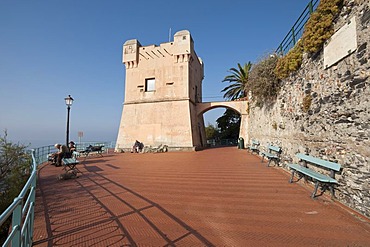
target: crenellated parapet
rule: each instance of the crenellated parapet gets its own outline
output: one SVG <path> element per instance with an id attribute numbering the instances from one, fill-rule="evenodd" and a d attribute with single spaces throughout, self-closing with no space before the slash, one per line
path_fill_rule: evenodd
<path id="1" fill-rule="evenodd" d="M 122 61 L 125 65 L 127 69 L 136 67 L 138 66 L 139 58 L 139 49 L 141 46 L 140 42 L 138 40 L 134 39 L 133 39 L 125 42 L 123 46 L 123 56 Z"/>

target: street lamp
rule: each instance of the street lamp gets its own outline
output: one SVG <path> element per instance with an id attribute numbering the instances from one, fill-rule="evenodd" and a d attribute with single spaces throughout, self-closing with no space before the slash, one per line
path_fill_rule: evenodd
<path id="1" fill-rule="evenodd" d="M 68 148 L 69 138 L 69 124 L 70 112 L 70 108 L 73 103 L 73 99 L 74 100 L 69 94 L 68 97 L 65 98 L 65 102 L 67 106 L 67 122 L 66 139 L 66 145 Z"/>

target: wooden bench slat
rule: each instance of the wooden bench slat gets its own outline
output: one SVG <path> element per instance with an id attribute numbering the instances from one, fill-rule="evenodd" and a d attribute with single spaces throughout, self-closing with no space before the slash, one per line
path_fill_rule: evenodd
<path id="1" fill-rule="evenodd" d="M 328 161 L 327 160 L 323 160 L 318 158 L 307 155 L 305 154 L 299 153 L 296 155 L 299 159 L 304 160 L 317 165 L 331 169 L 337 171 L 339 171 L 341 167 L 341 165 L 337 163 Z"/>
<path id="2" fill-rule="evenodd" d="M 274 159 L 278 158 L 278 156 L 274 154 L 267 152 L 262 152 L 262 155 L 266 156 L 268 158 L 276 158 Z"/>
<path id="3" fill-rule="evenodd" d="M 276 152 L 280 152 L 281 150 L 281 148 L 279 147 L 274 146 L 270 145 L 268 147 L 269 150 L 272 150 Z"/>
<path id="4" fill-rule="evenodd" d="M 255 140 L 254 141 L 252 138 L 251 145 L 247 147 L 250 151 L 251 149 L 252 154 L 254 152 L 257 152 L 258 154 L 259 149 L 259 145 L 260 145 L 259 141 Z"/>
<path id="5" fill-rule="evenodd" d="M 295 170 L 311 177 L 321 182 L 332 183 L 338 183 L 336 180 L 328 176 L 317 172 L 308 168 L 302 166 L 298 164 L 288 164 L 287 166 L 291 168 L 291 169 L 295 169 Z"/>
<path id="6" fill-rule="evenodd" d="M 77 164 L 80 162 L 74 158 L 63 158 L 64 165 L 65 164 Z"/>
<path id="7" fill-rule="evenodd" d="M 268 145 L 267 149 L 269 150 L 267 151 L 261 152 L 262 156 L 261 162 L 263 162 L 263 158 L 265 157 L 269 160 L 267 166 L 269 166 L 269 165 L 272 160 L 278 165 L 278 163 L 280 159 L 280 155 L 281 151 L 282 151 L 280 147 L 271 145 Z"/>
<path id="8" fill-rule="evenodd" d="M 79 163 L 79 161 L 77 159 L 73 158 L 63 158 L 62 161 L 64 171 L 65 169 L 65 174 L 71 173 L 74 174 L 75 178 L 77 175 L 77 173 L 83 173 L 76 167 Z"/>

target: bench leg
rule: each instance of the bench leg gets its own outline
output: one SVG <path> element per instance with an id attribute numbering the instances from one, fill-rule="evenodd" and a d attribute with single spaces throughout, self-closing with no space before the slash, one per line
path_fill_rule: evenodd
<path id="1" fill-rule="evenodd" d="M 311 196 L 312 199 L 314 199 L 316 195 L 319 185 L 319 181 L 316 181 L 314 190 Z"/>
<path id="2" fill-rule="evenodd" d="M 331 199 L 334 200 L 335 198 L 334 189 L 333 185 L 329 185 L 329 187 L 331 194 Z"/>
<path id="3" fill-rule="evenodd" d="M 272 159 L 269 159 L 268 164 L 267 162 L 267 167 L 269 167 L 269 165 Z"/>
<path id="4" fill-rule="evenodd" d="M 289 183 L 293 183 L 293 181 L 294 175 L 296 171 L 294 170 L 293 169 L 291 177 L 289 181 Z"/>
<path id="5" fill-rule="evenodd" d="M 83 161 L 84 163 L 89 155 L 89 152 L 87 152 L 86 151 L 85 156 Z"/>
<path id="6" fill-rule="evenodd" d="M 82 175 L 82 172 L 75 166 L 73 170 L 76 174 L 77 176 L 77 173 L 81 173 Z"/>

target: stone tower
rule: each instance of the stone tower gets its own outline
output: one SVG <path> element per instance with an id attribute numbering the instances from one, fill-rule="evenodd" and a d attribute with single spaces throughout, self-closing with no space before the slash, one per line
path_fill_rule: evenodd
<path id="1" fill-rule="evenodd" d="M 126 41 L 123 46 L 123 62 L 126 68 L 125 93 L 122 115 L 117 140 L 116 149 L 126 150 L 131 148 L 137 139 L 146 145 L 157 146 L 164 143 L 171 149 L 194 149 L 205 144 L 205 136 L 203 115 L 198 116 L 196 109 L 196 104 L 202 101 L 202 82 L 204 75 L 203 63 L 194 50 L 194 43 L 189 31 L 184 30 L 176 33 L 173 42 L 163 43 L 159 45 L 142 46 L 137 39 Z"/>

